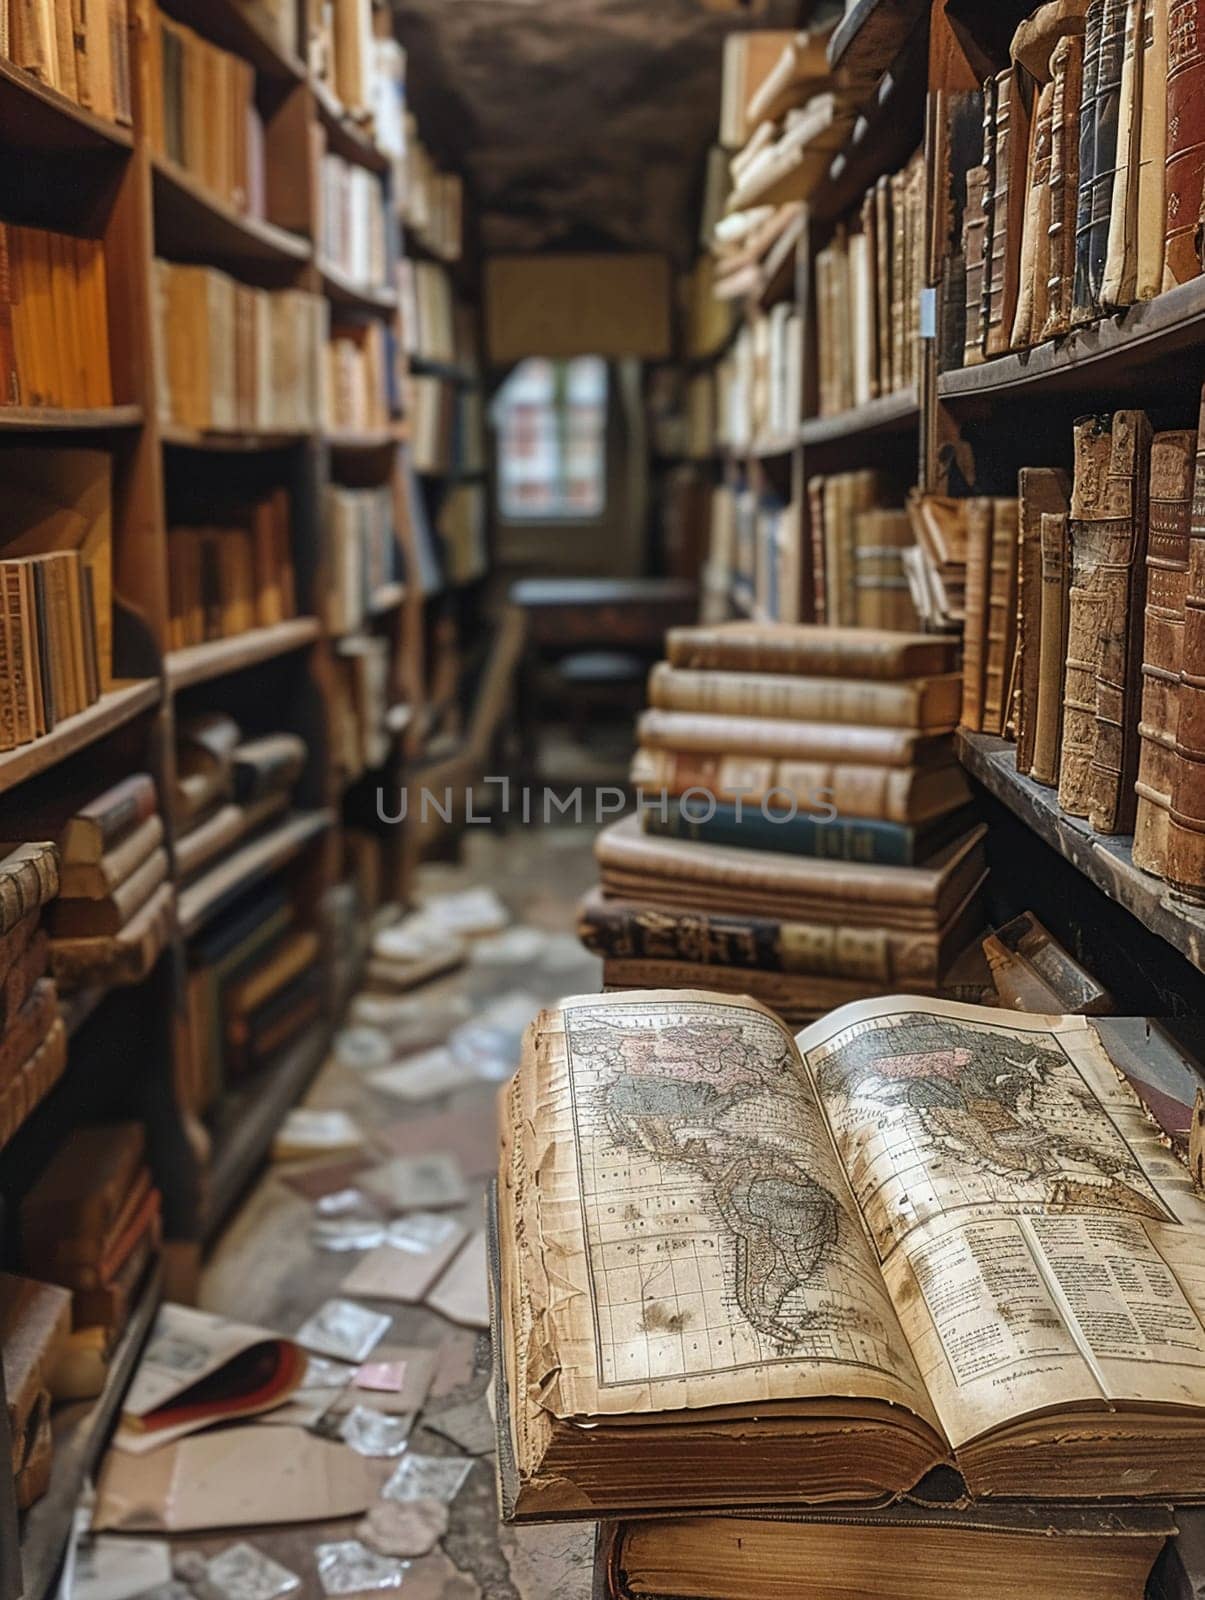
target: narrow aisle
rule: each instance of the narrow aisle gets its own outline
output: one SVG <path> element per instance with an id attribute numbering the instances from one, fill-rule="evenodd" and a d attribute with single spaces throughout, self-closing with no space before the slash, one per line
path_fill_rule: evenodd
<path id="1" fill-rule="evenodd" d="M 202 1282 L 200 1302 L 205 1309 L 292 1334 L 328 1299 L 341 1296 L 341 1285 L 366 1252 L 315 1248 L 309 1237 L 319 1190 L 335 1192 L 372 1178 L 374 1165 L 397 1155 L 455 1155 L 464 1171 L 469 1198 L 443 1213 L 479 1229 L 486 1183 L 496 1166 L 496 1087 L 490 1083 L 410 1104 L 371 1086 L 364 1073 L 330 1061 L 322 1068 L 305 1104 L 348 1112 L 365 1134 L 364 1168 L 333 1171 L 348 1155 L 270 1166 L 251 1190 L 215 1248 Z M 435 1351 L 432 1384 L 407 1442 L 406 1454 L 470 1460 L 469 1474 L 451 1506 L 448 1529 L 429 1555 L 414 1558 L 401 1592 L 412 1600 L 589 1600 L 594 1530 L 587 1526 L 511 1529 L 498 1525 L 494 1480 L 493 1429 L 486 1394 L 489 1375 L 489 1334 L 459 1325 L 425 1306 L 359 1298 L 358 1303 L 392 1316 L 393 1324 L 370 1359 L 388 1360 L 392 1346 Z M 555 827 L 514 831 L 469 830 L 462 866 L 428 866 L 420 874 L 419 897 L 486 885 L 497 890 L 513 917 L 509 933 L 479 942 L 481 953 L 456 972 L 414 992 L 435 1027 L 417 1048 L 442 1044 L 439 1019 L 453 1013 L 461 1022 L 522 994 L 543 1005 L 569 993 L 598 991 L 601 963 L 582 950 L 573 933 L 575 903 L 596 876 L 590 829 Z M 296 1600 L 324 1600 L 312 1552 L 322 1542 L 355 1537 L 356 1519 L 174 1540 L 177 1556 L 192 1549 L 209 1556 L 243 1538 L 303 1579 Z M 293 1185 L 309 1175 L 310 1199 Z M 425 1364 L 412 1353 L 410 1377 Z M 378 1404 L 380 1395 L 362 1394 L 364 1404 Z"/>

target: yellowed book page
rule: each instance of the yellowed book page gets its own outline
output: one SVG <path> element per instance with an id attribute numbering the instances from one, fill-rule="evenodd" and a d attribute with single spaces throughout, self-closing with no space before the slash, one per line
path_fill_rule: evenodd
<path id="1" fill-rule="evenodd" d="M 1205 1388 L 1205 1207 L 1085 1019 L 1040 1017 L 897 996 L 845 1007 L 801 1033 L 798 1040 L 894 1302 L 943 1427 L 955 1448 L 993 1428 L 1043 1408 L 1120 1402 L 1200 1406 Z"/>
<path id="2" fill-rule="evenodd" d="M 933 1414 L 790 1034 L 770 1011 L 747 999 L 724 1001 L 700 992 L 652 991 L 640 994 L 576 998 L 542 1014 L 518 1083 L 525 1244 L 531 1272 L 526 1368 L 545 1410 L 562 1417 L 616 1416 L 844 1395 L 896 1403 L 933 1422 Z"/>

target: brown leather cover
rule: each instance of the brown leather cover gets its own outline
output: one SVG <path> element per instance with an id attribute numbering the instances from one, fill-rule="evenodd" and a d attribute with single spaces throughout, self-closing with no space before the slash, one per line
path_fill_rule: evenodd
<path id="1" fill-rule="evenodd" d="M 1148 544 L 1139 765 L 1133 859 L 1142 869 L 1162 875 L 1166 862 L 1168 824 L 1175 759 L 1175 747 L 1188 573 L 1189 535 L 1197 454 L 1197 433 L 1187 430 L 1156 434 L 1151 447 Z"/>
<path id="2" fill-rule="evenodd" d="M 176 902 L 174 885 L 167 881 L 158 886 L 117 935 L 59 939 L 52 941 L 50 953 L 51 973 L 62 988 L 70 990 L 96 981 L 116 985 L 136 984 L 147 976 L 168 942 L 176 923 Z"/>
<path id="3" fill-rule="evenodd" d="M 32 1267 L 43 1256 L 49 1256 L 60 1242 L 95 1243 L 97 1250 L 108 1236 L 145 1162 L 145 1132 L 140 1124 L 129 1122 L 74 1129 L 66 1138 L 22 1203 L 20 1215 L 23 1259 Z"/>
<path id="4" fill-rule="evenodd" d="M 30 993 L 8 1023 L 0 1039 L 0 1083 L 10 1080 L 36 1051 L 48 1034 L 57 1015 L 58 1005 L 56 986 L 50 978 L 40 978 L 33 985 Z"/>
<path id="5" fill-rule="evenodd" d="M 964 636 L 963 690 L 961 726 L 975 733 L 983 730 L 992 533 L 992 500 L 976 497 L 966 503 L 967 554 L 966 559 L 966 618 Z"/>
<path id="6" fill-rule="evenodd" d="M 1164 874 L 1176 890 L 1196 901 L 1205 901 L 1205 665 L 1205 460 L 1199 438 L 1188 546 L 1188 567 L 1171 786 Z"/>
<path id="7" fill-rule="evenodd" d="M 1083 72 L 1077 129 L 1078 157 L 1074 247 L 1071 255 L 1072 279 L 1071 326 L 1079 326 L 1091 321 L 1097 313 L 1092 287 L 1090 266 L 1095 164 L 1098 123 L 1098 101 L 1101 72 L 1101 56 L 1106 7 L 1110 0 L 1094 0 L 1087 15 Z"/>
<path id="8" fill-rule="evenodd" d="M 982 732 L 997 735 L 1003 732 L 1015 645 L 1017 605 L 1018 531 L 1018 502 L 1012 499 L 996 499 L 991 502 L 992 519 L 987 634 L 984 668 Z"/>
<path id="9" fill-rule="evenodd" d="M 1019 530 L 1018 625 L 1019 685 L 1017 737 L 1017 769 L 1027 775 L 1033 767 L 1042 658 L 1042 516 L 1067 512 L 1071 484 L 1067 474 L 1059 469 L 1026 468 L 1019 473 Z"/>
<path id="10" fill-rule="evenodd" d="M 935 733 L 951 731 L 956 724 L 962 680 L 957 673 L 890 683 L 844 679 L 790 677 L 786 675 L 695 671 L 660 663 L 652 671 L 649 682 L 649 702 L 658 709 L 804 720 L 858 723 L 906 728 Z"/>
<path id="11" fill-rule="evenodd" d="M 7 1273 L 0 1273 L 0 1356 L 3 1362 L 4 1388 L 9 1426 L 15 1455 L 18 1444 L 38 1406 L 39 1397 L 47 1391 L 51 1369 L 70 1331 L 71 1305 L 69 1292 L 57 1286 Z"/>
<path id="12" fill-rule="evenodd" d="M 66 1065 L 67 1049 L 67 1033 L 62 1017 L 57 1017 L 43 1042 L 14 1075 L 0 1086 L 0 1146 L 9 1140 L 29 1115 L 57 1083 Z"/>
<path id="13" fill-rule="evenodd" d="M 963 365 L 968 367 L 985 361 L 985 329 L 983 316 L 984 286 L 987 276 L 988 211 L 987 204 L 990 170 L 985 164 L 969 169 L 966 178 L 967 201 L 964 213 L 963 232 L 963 252 L 966 264 L 965 285 L 966 313 Z"/>
<path id="14" fill-rule="evenodd" d="M 792 760 L 809 760 L 896 767 L 929 766 L 946 762 L 951 754 L 948 737 L 925 735 L 904 728 L 869 726 L 858 724 L 820 723 L 651 709 L 640 715 L 636 731 L 638 745 L 649 749 L 720 754 L 735 753 Z"/>
<path id="15" fill-rule="evenodd" d="M 1165 290 L 1199 275 L 1201 268 L 1194 239 L 1202 202 L 1205 173 L 1205 0 L 1172 0 L 1169 13 L 1167 92 L 1166 223 L 1163 286 Z"/>
<path id="16" fill-rule="evenodd" d="M 1083 82 L 1085 40 L 1082 34 L 1061 39 L 1052 56 L 1053 88 L 1050 186 L 1047 315 L 1040 336 L 1045 339 L 1066 333 L 1070 329 L 1075 263 L 1075 242 L 1078 193 L 1080 104 Z"/>
<path id="17" fill-rule="evenodd" d="M 1069 620 L 1069 517 L 1065 514 L 1043 514 L 1040 519 L 1041 575 L 1038 685 L 1034 723 L 1033 755 L 1029 775 L 1037 781 L 1050 786 L 1058 785 L 1063 733 L 1063 691 Z"/>
<path id="18" fill-rule="evenodd" d="M 1087 817 L 1098 832 L 1131 832 L 1136 801 L 1133 790 L 1138 754 L 1137 705 L 1140 682 L 1140 631 L 1136 624 L 1143 593 L 1150 436 L 1150 423 L 1143 412 L 1123 411 L 1114 415 L 1083 418 L 1075 426 L 1075 475 L 1071 509 L 1073 561 L 1059 802 L 1069 814 Z"/>
<path id="19" fill-rule="evenodd" d="M 629 816 L 602 830 L 594 846 L 602 887 L 608 896 L 672 907 L 701 907 L 718 912 L 738 911 L 785 920 L 838 922 L 843 926 L 878 926 L 921 931 L 939 931 L 980 881 L 985 870 L 982 843 L 987 831 L 981 825 L 941 850 L 924 867 L 890 867 L 848 863 L 658 837 L 644 833 L 638 816 Z"/>
<path id="20" fill-rule="evenodd" d="M 0 1009 L 7 1029 L 32 991 L 35 984 L 46 973 L 49 956 L 49 942 L 45 931 L 39 928 L 31 937 L 20 957 L 13 963 L 5 977 L 0 992 Z"/>
<path id="21" fill-rule="evenodd" d="M 1142 95 L 1139 135 L 1139 172 L 1136 233 L 1135 295 L 1140 301 L 1152 298 L 1161 291 L 1164 267 L 1166 219 L 1165 189 L 1167 145 L 1169 0 L 1144 0 L 1143 36 Z"/>
<path id="22" fill-rule="evenodd" d="M 0 935 L 6 934 L 25 917 L 52 899 L 57 894 L 59 886 L 58 852 L 54 844 L 43 842 L 17 845 L 0 859 Z"/>
<path id="23" fill-rule="evenodd" d="M 1021 236 L 1027 197 L 1026 177 L 1029 145 L 1029 113 L 1022 96 L 1016 70 L 1011 67 L 998 75 L 995 118 L 995 150 L 989 297 L 986 350 L 989 357 L 1007 352 L 1010 346 L 1018 298 Z"/>
<path id="24" fill-rule="evenodd" d="M 671 665 L 682 668 L 895 680 L 941 674 L 956 670 L 958 651 L 955 639 L 857 627 L 820 627 L 809 625 L 764 625 L 738 622 L 720 625 L 670 629 L 666 640 L 666 657 Z"/>
<path id="25" fill-rule="evenodd" d="M 1119 84 L 1115 167 L 1107 240 L 1107 255 L 1101 290 L 1101 306 L 1111 310 L 1129 305 L 1136 299 L 1138 199 L 1142 91 L 1144 0 L 1125 0 L 1124 37 L 1121 78 Z"/>
<path id="26" fill-rule="evenodd" d="M 1055 87 L 1048 81 L 1040 89 L 1032 125 L 1027 175 L 1024 226 L 1022 237 L 1017 309 L 1010 340 L 1013 349 L 1026 348 L 1040 337 L 1047 311 L 1050 248 L 1051 174 Z"/>

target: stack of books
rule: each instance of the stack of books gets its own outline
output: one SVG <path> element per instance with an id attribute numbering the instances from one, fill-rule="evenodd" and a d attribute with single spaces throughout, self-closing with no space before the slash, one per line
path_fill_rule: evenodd
<path id="1" fill-rule="evenodd" d="M 266 627 L 296 615 L 296 579 L 292 555 L 288 490 L 281 487 L 235 510 L 232 526 L 173 526 L 168 529 L 169 588 L 170 610 L 168 637 L 170 649 L 180 649 Z"/>
<path id="2" fill-rule="evenodd" d="M 59 890 L 59 854 L 53 843 L 31 843 L 11 850 L 0 859 L 0 1015 L 4 1031 L 0 1035 L 0 1146 L 7 1142 L 59 1079 L 66 1064 L 67 1032 L 59 1012 L 56 984 L 48 974 L 49 953 L 43 913 Z"/>
<path id="3" fill-rule="evenodd" d="M 817 620 L 833 626 L 862 626 L 897 631 L 913 631 L 920 625 L 903 559 L 914 538 L 907 511 L 892 502 L 899 498 L 885 478 L 875 470 L 863 470 L 812 478 L 808 484 L 814 605 Z"/>
<path id="4" fill-rule="evenodd" d="M 264 125 L 255 99 L 255 70 L 249 61 L 218 46 L 154 6 L 150 9 L 148 134 L 153 153 L 186 172 L 192 180 L 230 208 L 258 218 L 264 217 L 267 187 Z"/>
<path id="5" fill-rule="evenodd" d="M 248 891 L 189 943 L 185 1015 L 180 1042 L 178 1092 L 184 1105 L 199 1115 L 218 1101 L 225 1090 L 247 1076 L 269 1065 L 313 1023 L 322 1010 L 324 981 L 318 932 L 309 926 L 280 882 L 268 882 Z"/>
<path id="6" fill-rule="evenodd" d="M 61 1379 L 98 1393 L 108 1358 L 126 1326 L 147 1272 L 158 1255 L 162 1234 L 160 1194 L 152 1179 L 143 1127 L 136 1122 L 77 1127 L 66 1138 L 20 1205 L 21 1254 L 24 1271 L 70 1291 L 72 1334 L 60 1356 Z"/>
<path id="7" fill-rule="evenodd" d="M 311 431 L 319 425 L 319 355 L 325 335 L 327 305 L 323 297 L 299 290 L 263 290 L 241 283 L 215 268 L 155 261 L 156 352 L 160 370 L 159 401 L 161 421 L 199 430 L 264 430 Z"/>
<path id="8" fill-rule="evenodd" d="M 318 216 L 316 242 L 319 261 L 356 286 L 370 290 L 387 288 L 389 265 L 385 228 L 385 196 L 380 178 L 363 166 L 345 161 L 335 153 L 322 150 L 317 163 L 316 203 Z"/>
<path id="9" fill-rule="evenodd" d="M 1008 1600 L 1052 1593 L 1136 1600 L 1178 1517 L 1170 1508 L 1205 1495 L 1200 1450 L 1205 1299 L 1193 1267 L 1205 1240 L 1205 1205 L 1085 1017 L 1036 1016 L 899 995 L 843 1007 L 794 1037 L 775 1016 L 750 999 L 658 990 L 564 1000 L 528 1028 L 518 1073 L 500 1102 L 501 1170 L 489 1217 L 500 1504 L 504 1520 L 603 1519 L 595 1593 L 602 1599 L 766 1600 L 966 1593 Z"/>
<path id="10" fill-rule="evenodd" d="M 47 913 L 52 973 L 61 989 L 72 990 L 97 983 L 107 986 L 135 984 L 147 977 L 175 928 L 175 890 L 168 878 L 168 862 L 154 779 L 147 773 L 135 773 L 83 804 L 70 803 L 70 814 L 59 832 L 60 891 Z"/>
<path id="11" fill-rule="evenodd" d="M 371 613 L 376 596 L 387 586 L 401 577 L 400 548 L 395 535 L 393 491 L 390 485 L 358 490 L 328 483 L 323 494 L 329 544 L 332 554 L 330 582 L 327 592 L 327 618 L 330 631 L 338 636 L 358 630 Z"/>
<path id="12" fill-rule="evenodd" d="M 961 628 L 965 622 L 966 536 L 966 501 L 923 493 L 914 488 L 908 495 L 907 508 L 915 543 L 902 553 L 905 574 L 909 583 L 916 612 L 928 631 L 945 632 Z"/>
<path id="13" fill-rule="evenodd" d="M 10 1273 L 0 1273 L 0 1349 L 9 1434 L 12 1447 L 11 1466 L 16 1507 L 23 1512 L 41 1498 L 49 1486 L 54 1447 L 51 1419 L 54 1380 L 71 1335 L 71 1293 L 60 1287 Z"/>
<path id="14" fill-rule="evenodd" d="M 919 152 L 902 172 L 881 177 L 865 197 L 857 217 L 839 227 L 832 242 L 815 255 L 819 414 L 835 415 L 895 392 L 918 389 L 920 376 L 920 302 L 924 281 L 925 170 L 923 152 Z"/>
<path id="15" fill-rule="evenodd" d="M 339 323 L 331 327 L 325 348 L 324 387 L 324 416 L 327 427 L 336 432 L 363 433 L 388 428 L 391 418 L 389 391 L 390 350 L 380 321 Z"/>
<path id="16" fill-rule="evenodd" d="M 940 153 L 952 193 L 966 192 L 961 243 L 965 280 L 965 330 L 949 338 L 944 365 L 968 365 L 1060 335 L 1196 277 L 1202 272 L 1198 231 L 1203 175 L 1194 107 L 1205 73 L 1195 7 L 1162 0 L 1145 5 L 1123 0 L 1093 0 L 1089 6 L 1043 6 L 1016 29 L 1009 67 L 987 80 L 981 97 L 965 97 L 944 127 Z M 982 118 L 982 137 L 973 138 L 975 118 Z"/>
<path id="17" fill-rule="evenodd" d="M 102 240 L 59 233 L 0 220 L 0 405 L 85 409 L 110 405 L 114 401 L 109 349 L 106 262 Z"/>
<path id="18" fill-rule="evenodd" d="M 129 0 L 100 0 L 83 8 L 67 0 L 0 0 L 0 53 L 42 83 L 99 116 L 128 125 L 132 119 L 131 107 L 129 42 L 131 22 Z"/>
<path id="19" fill-rule="evenodd" d="M 735 625 L 670 630 L 667 661 L 654 669 L 633 772 L 642 812 L 605 829 L 596 846 L 602 884 L 581 909 L 582 942 L 604 958 L 607 986 L 684 986 L 753 994 L 794 1021 L 810 1018 L 843 1001 L 898 988 L 936 994 L 949 980 L 954 962 L 982 925 L 983 830 L 968 813 L 969 791 L 950 741 L 961 695 L 955 641 L 866 630 Z"/>
<path id="20" fill-rule="evenodd" d="M 174 806 L 176 870 L 181 881 L 188 883 L 235 845 L 286 811 L 305 762 L 305 743 L 298 735 L 282 732 L 247 740 L 235 720 L 224 713 L 207 713 L 185 721 L 177 731 L 177 780 Z"/>

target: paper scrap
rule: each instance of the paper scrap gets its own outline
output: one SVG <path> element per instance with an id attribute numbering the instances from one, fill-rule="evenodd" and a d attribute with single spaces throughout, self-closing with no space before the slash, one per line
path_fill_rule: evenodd
<path id="1" fill-rule="evenodd" d="M 228 1548 L 208 1561 L 204 1587 L 218 1600 L 275 1600 L 300 1588 L 302 1579 L 252 1545 L 241 1542 Z"/>
<path id="2" fill-rule="evenodd" d="M 460 1457 L 438 1457 L 407 1453 L 381 1491 L 382 1498 L 400 1502 L 407 1502 L 422 1499 L 434 1499 L 450 1504 L 456 1497 L 467 1478 L 473 1462 Z"/>
<path id="3" fill-rule="evenodd" d="M 386 1314 L 373 1312 L 346 1299 L 330 1299 L 306 1321 L 296 1335 L 297 1341 L 308 1349 L 338 1359 L 358 1363 L 364 1361 L 392 1325 L 392 1319 Z"/>
<path id="4" fill-rule="evenodd" d="M 317 1546 L 315 1556 L 319 1579 L 327 1596 L 358 1595 L 393 1590 L 401 1587 L 409 1563 L 370 1550 L 358 1540 L 346 1540 Z"/>

